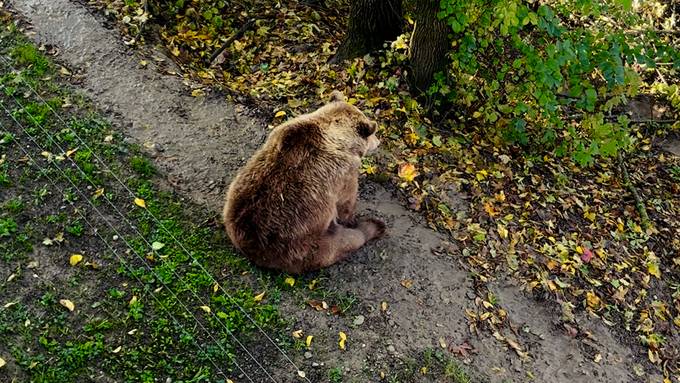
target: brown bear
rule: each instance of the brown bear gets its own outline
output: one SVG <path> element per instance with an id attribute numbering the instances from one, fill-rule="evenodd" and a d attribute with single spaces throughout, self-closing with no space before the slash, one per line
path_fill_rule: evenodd
<path id="1" fill-rule="evenodd" d="M 311 113 L 296 117 L 273 129 L 265 143 L 235 176 L 227 193 L 223 214 L 226 230 L 234 246 L 258 266 L 280 270 L 293 274 L 299 274 L 329 266 L 343 259 L 369 241 L 384 235 L 385 225 L 380 220 L 368 218 L 357 221 L 355 214 L 358 184 L 358 173 L 362 156 L 377 148 L 379 141 L 375 134 L 377 123 L 368 119 L 360 110 L 346 102 L 340 92 L 334 90 L 328 104 Z"/>

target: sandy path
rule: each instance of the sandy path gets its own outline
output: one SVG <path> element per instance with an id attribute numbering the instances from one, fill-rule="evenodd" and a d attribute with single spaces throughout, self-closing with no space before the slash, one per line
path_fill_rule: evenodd
<path id="1" fill-rule="evenodd" d="M 469 333 L 465 309 L 474 309 L 474 294 L 466 274 L 453 257 L 435 255 L 430 251 L 444 239 L 423 225 L 418 217 L 408 212 L 383 188 L 374 184 L 363 184 L 360 208 L 382 217 L 388 222 L 390 236 L 362 250 L 349 261 L 328 270 L 329 277 L 341 291 L 350 292 L 359 298 L 358 309 L 365 318 L 364 324 L 353 326 L 353 319 L 331 316 L 283 299 L 282 311 L 298 321 L 297 327 L 317 336 L 312 358 L 304 358 L 301 352 L 292 356 L 310 371 L 313 363 L 341 365 L 348 371 L 344 375 L 361 377 L 367 370 L 372 377 L 425 349 L 439 347 L 438 338 L 443 337 L 455 344 L 468 340 L 476 351 L 468 361 L 472 370 L 492 382 L 529 382 L 528 372 L 539 382 L 632 382 L 631 352 L 598 322 L 580 318 L 583 327 L 591 331 L 594 340 L 583 341 L 570 338 L 559 324 L 554 307 L 547 307 L 522 295 L 516 286 L 498 283 L 491 287 L 518 330 L 517 341 L 529 352 L 530 358 L 523 361 L 512 351 L 489 335 L 478 337 Z M 221 208 L 222 196 L 231 176 L 264 139 L 267 126 L 241 106 L 229 104 L 217 97 L 193 98 L 180 78 L 160 73 L 154 61 L 143 68 L 139 63 L 141 58 L 124 46 L 117 32 L 105 28 L 102 21 L 81 5 L 68 0 L 11 0 L 9 4 L 33 26 L 33 38 L 37 43 L 55 46 L 58 52 L 56 58 L 72 71 L 78 87 L 133 140 L 147 147 L 171 184 L 181 193 L 217 211 Z M 337 351 L 337 331 L 345 331 L 349 337 L 348 351 Z M 413 280 L 413 286 L 408 289 L 399 284 L 404 278 Z M 382 301 L 388 302 L 389 310 L 383 313 L 379 307 Z M 290 381 L 293 373 L 280 376 L 281 381 Z M 596 364 L 592 359 L 599 353 L 603 359 Z"/>

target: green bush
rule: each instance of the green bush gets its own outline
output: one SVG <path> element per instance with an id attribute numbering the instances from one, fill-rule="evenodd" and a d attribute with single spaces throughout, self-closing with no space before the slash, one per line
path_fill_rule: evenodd
<path id="1" fill-rule="evenodd" d="M 630 1 L 599 1 L 533 2 L 518 0 L 502 1 L 496 0 L 484 1 L 442 0 L 439 15 L 451 28 L 453 40 L 447 72 L 438 74 L 429 92 L 439 104 L 443 101 L 452 103 L 462 119 L 472 118 L 474 124 L 489 129 L 490 136 L 524 146 L 550 147 L 559 155 L 570 155 L 581 165 L 591 164 L 597 156 L 611 156 L 631 145 L 629 122 L 622 109 L 629 99 L 637 95 L 643 82 L 646 69 L 655 68 L 656 62 L 671 62 L 676 71 L 680 66 L 678 51 L 663 41 L 666 37 L 655 34 L 644 9 L 633 9 Z"/>

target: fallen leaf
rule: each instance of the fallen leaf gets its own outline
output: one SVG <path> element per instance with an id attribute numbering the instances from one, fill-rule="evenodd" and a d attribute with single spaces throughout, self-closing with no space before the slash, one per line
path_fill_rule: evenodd
<path id="1" fill-rule="evenodd" d="M 414 165 L 410 163 L 403 163 L 399 168 L 398 172 L 398 176 L 404 180 L 408 182 L 412 182 L 418 174 L 418 173 Z"/>
<path id="2" fill-rule="evenodd" d="M 75 308 L 75 306 L 73 302 L 67 299 L 62 299 L 58 302 L 63 306 L 66 307 L 69 311 L 73 312 Z"/>
<path id="3" fill-rule="evenodd" d="M 284 282 L 292 287 L 293 287 L 295 283 L 295 279 L 291 277 L 286 277 L 288 278 L 285 278 Z"/>
<path id="4" fill-rule="evenodd" d="M 191 93 L 192 96 L 195 97 L 201 97 L 205 96 L 205 93 L 203 89 L 194 89 Z"/>
<path id="5" fill-rule="evenodd" d="M 660 280 L 661 276 L 659 265 L 659 261 L 658 257 L 655 256 L 654 253 L 649 252 L 647 256 L 647 266 L 648 272 L 649 274 L 655 276 L 658 280 L 659 278 Z"/>
<path id="6" fill-rule="evenodd" d="M 328 309 L 328 306 L 326 302 L 324 301 L 313 300 L 309 300 L 307 303 L 318 311 L 320 311 Z"/>
<path id="7" fill-rule="evenodd" d="M 151 244 L 151 246 L 152 250 L 157 251 L 161 249 L 165 246 L 165 244 L 155 241 Z"/>
<path id="8" fill-rule="evenodd" d="M 508 236 L 508 232 L 507 228 L 499 223 L 498 225 L 497 223 L 497 229 L 498 233 L 501 238 L 507 238 Z"/>
<path id="9" fill-rule="evenodd" d="M 253 298 L 255 302 L 261 302 L 265 295 L 265 292 L 267 291 L 263 291 L 263 292 L 257 295 Z"/>
<path id="10" fill-rule="evenodd" d="M 2 358 L 0 358 L 0 368 L 4 367 L 6 364 L 5 360 Z"/>
<path id="11" fill-rule="evenodd" d="M 413 280 L 409 279 L 405 279 L 400 282 L 400 283 L 403 287 L 407 288 L 407 289 L 412 287 L 413 283 Z"/>
<path id="12" fill-rule="evenodd" d="M 345 345 L 347 337 L 345 333 L 341 331 L 340 333 L 339 331 L 339 348 L 343 350 L 345 350 Z"/>
<path id="13" fill-rule="evenodd" d="M 439 344 L 441 348 L 445 349 L 447 348 L 447 344 L 445 338 L 443 337 L 439 337 Z"/>
<path id="14" fill-rule="evenodd" d="M 70 257 L 69 262 L 71 266 L 75 266 L 83 260 L 83 256 L 80 254 L 79 254 L 75 253 L 77 254 L 72 254 Z"/>
<path id="15" fill-rule="evenodd" d="M 135 204 L 140 207 L 145 208 L 146 208 L 145 200 L 140 198 L 135 198 L 134 201 Z"/>
<path id="16" fill-rule="evenodd" d="M 313 336 L 312 335 L 308 335 L 306 338 L 305 343 L 307 348 L 310 348 L 313 338 Z"/>
<path id="17" fill-rule="evenodd" d="M 219 284 L 217 283 L 216 282 L 213 286 L 213 293 L 217 293 L 219 289 Z"/>
<path id="18" fill-rule="evenodd" d="M 388 303 L 384 301 L 381 304 L 381 311 L 387 311 L 388 307 Z"/>
<path id="19" fill-rule="evenodd" d="M 306 377 L 306 375 L 304 371 L 300 370 L 298 370 L 297 373 L 299 377 L 304 378 Z"/>
<path id="20" fill-rule="evenodd" d="M 593 291 L 588 291 L 586 294 L 586 301 L 589 308 L 595 309 L 599 308 L 601 300 L 600 299 Z"/>
<path id="21" fill-rule="evenodd" d="M 455 354 L 457 354 L 464 358 L 468 356 L 469 352 L 473 350 L 473 347 L 466 341 L 459 345 L 449 347 L 449 351 Z"/>
<path id="22" fill-rule="evenodd" d="M 301 329 L 300 329 L 292 332 L 292 336 L 295 338 L 301 338 L 303 334 L 303 330 Z"/>
<path id="23" fill-rule="evenodd" d="M 585 263 L 589 263 L 591 260 L 593 256 L 593 254 L 589 248 L 585 247 L 582 250 L 581 260 Z"/>
<path id="24" fill-rule="evenodd" d="M 275 119 L 276 118 L 282 117 L 286 115 L 286 111 L 280 110 L 282 111 L 278 111 L 275 115 Z"/>
<path id="25" fill-rule="evenodd" d="M 104 188 L 98 188 L 93 194 L 93 198 L 96 199 L 100 197 L 104 194 Z"/>
<path id="26" fill-rule="evenodd" d="M 207 313 L 211 313 L 211 310 L 209 306 L 202 305 L 204 306 L 200 306 L 200 307 L 203 311 Z"/>
<path id="27" fill-rule="evenodd" d="M 117 353 L 121 351 L 122 350 L 122 346 L 118 346 L 116 349 L 112 350 L 112 353 L 116 354 Z"/>

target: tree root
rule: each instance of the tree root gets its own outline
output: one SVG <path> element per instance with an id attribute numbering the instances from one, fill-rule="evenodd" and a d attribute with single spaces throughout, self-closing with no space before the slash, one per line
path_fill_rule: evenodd
<path id="1" fill-rule="evenodd" d="M 644 203 L 641 198 L 637 190 L 637 189 L 631 181 L 630 177 L 622 157 L 620 151 L 617 155 L 618 163 L 622 176 L 625 185 L 629 190 L 634 198 L 636 207 L 640 216 L 641 222 L 641 227 L 645 230 L 650 227 L 650 221 Z"/>

